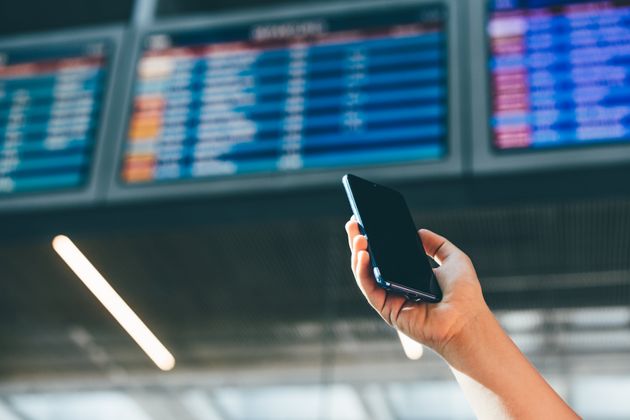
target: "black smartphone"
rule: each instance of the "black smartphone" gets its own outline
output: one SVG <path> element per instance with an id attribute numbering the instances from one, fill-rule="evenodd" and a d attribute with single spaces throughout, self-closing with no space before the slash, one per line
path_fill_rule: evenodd
<path id="1" fill-rule="evenodd" d="M 426 254 L 407 205 L 402 195 L 393 189 L 371 182 L 351 174 L 346 174 L 342 180 L 349 202 L 362 234 L 366 236 L 368 243 L 368 249 L 375 279 L 379 286 L 387 290 L 399 293 L 414 301 L 439 302 L 443 296 L 432 269 L 429 258 Z"/>

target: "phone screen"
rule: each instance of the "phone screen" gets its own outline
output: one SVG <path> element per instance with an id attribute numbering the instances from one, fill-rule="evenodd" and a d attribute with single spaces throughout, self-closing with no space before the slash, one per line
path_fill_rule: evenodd
<path id="1" fill-rule="evenodd" d="M 440 291 L 409 210 L 405 201 L 401 194 L 394 190 L 362 179 L 355 176 L 349 175 L 347 179 L 355 206 L 354 210 L 368 240 L 368 244 L 373 266 L 377 267 L 384 281 L 429 294 L 439 298 Z"/>

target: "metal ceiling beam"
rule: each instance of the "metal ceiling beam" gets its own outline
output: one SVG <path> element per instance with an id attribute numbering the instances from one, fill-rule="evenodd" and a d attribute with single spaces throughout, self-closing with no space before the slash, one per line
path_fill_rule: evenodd
<path id="1" fill-rule="evenodd" d="M 164 390 L 160 389 L 155 391 L 139 390 L 128 390 L 127 395 L 131 398 L 150 416 L 152 420 L 170 420 L 174 419 L 181 420 L 198 420 L 181 402 L 175 394 L 166 389 Z"/>
<path id="2" fill-rule="evenodd" d="M 5 397 L 0 397 L 0 417 L 4 420 L 32 420 L 30 417 L 21 412 L 9 398 Z"/>
<path id="3" fill-rule="evenodd" d="M 232 417 L 217 403 L 216 398 L 212 393 L 199 389 L 195 389 L 179 393 L 179 395 L 182 404 L 199 420 L 228 420 Z"/>
<path id="4" fill-rule="evenodd" d="M 384 397 L 385 390 L 380 386 L 375 384 L 371 384 L 366 386 L 357 386 L 355 389 L 364 407 L 365 411 L 369 415 L 371 420 L 397 420 L 395 415 L 388 399 Z"/>

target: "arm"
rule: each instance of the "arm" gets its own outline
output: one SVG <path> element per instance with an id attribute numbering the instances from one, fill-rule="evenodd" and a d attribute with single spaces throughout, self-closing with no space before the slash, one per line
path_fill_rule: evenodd
<path id="1" fill-rule="evenodd" d="M 491 313 L 487 311 L 476 320 L 472 322 L 454 338 L 448 347 L 449 353 L 444 356 L 448 362 L 457 380 L 478 418 L 558 419 L 577 418 L 576 414 L 569 408 L 525 357 L 502 329 Z"/>
<path id="2" fill-rule="evenodd" d="M 389 293 L 377 286 L 373 277 L 367 250 L 367 239 L 360 234 L 355 220 L 351 219 L 346 225 L 350 247 L 352 251 L 351 264 L 358 285 L 370 304 L 388 324 L 417 341 L 432 348 L 447 361 L 478 418 L 561 419 L 573 419 L 578 417 L 555 392 L 521 352 L 502 329 L 485 303 L 477 276 L 471 261 L 465 254 L 443 237 L 427 230 L 419 231 L 426 253 L 441 265 L 434 270 L 443 292 L 442 302 L 435 304 L 417 303 L 409 301 L 399 295 Z"/>

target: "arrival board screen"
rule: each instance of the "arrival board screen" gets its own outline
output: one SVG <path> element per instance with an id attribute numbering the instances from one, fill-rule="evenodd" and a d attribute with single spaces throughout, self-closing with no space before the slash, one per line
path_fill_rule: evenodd
<path id="1" fill-rule="evenodd" d="M 407 6 L 265 23 L 230 26 L 201 31 L 150 34 L 145 39 L 137 70 L 131 116 L 122 164 L 122 179 L 126 184 L 227 175 L 312 169 L 340 168 L 345 166 L 418 162 L 440 159 L 446 154 L 447 122 L 447 60 L 445 27 L 446 9 L 440 6 Z"/>
<path id="2" fill-rule="evenodd" d="M 490 47 L 489 71 L 492 94 L 491 124 L 495 149 L 525 149 L 552 148 L 610 142 L 630 142 L 630 0 L 601 1 L 493 0 L 488 23 Z"/>
<path id="3" fill-rule="evenodd" d="M 28 191 L 42 191 L 79 188 L 87 182 L 97 130 L 104 87 L 108 52 L 108 45 L 104 42 L 0 49 L 0 197 Z"/>

